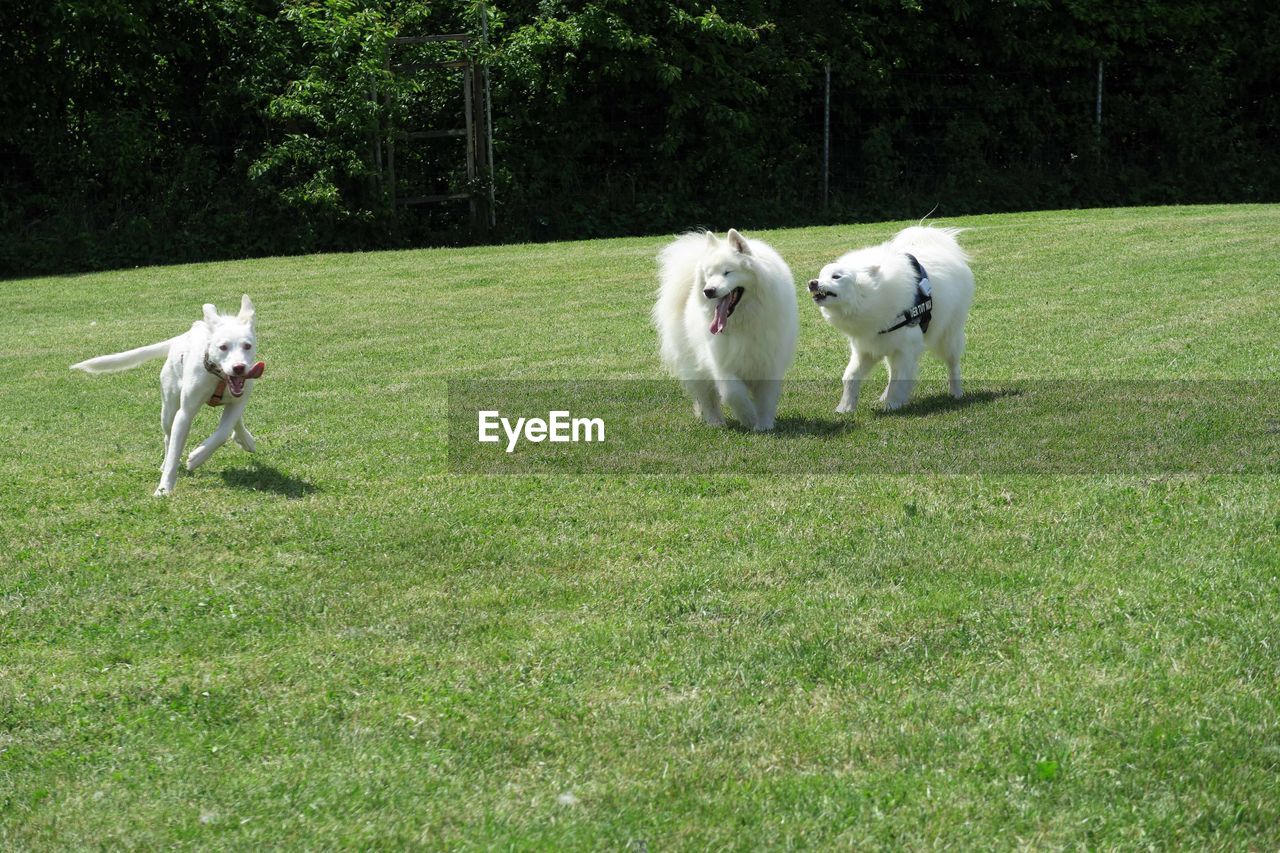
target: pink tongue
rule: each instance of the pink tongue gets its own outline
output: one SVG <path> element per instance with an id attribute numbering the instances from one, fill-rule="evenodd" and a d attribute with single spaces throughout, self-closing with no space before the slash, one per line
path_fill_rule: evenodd
<path id="1" fill-rule="evenodd" d="M 710 332 L 714 335 L 720 333 L 724 329 L 727 322 L 728 313 L 732 294 L 729 294 L 719 300 L 716 305 L 714 318 L 710 327 Z"/>

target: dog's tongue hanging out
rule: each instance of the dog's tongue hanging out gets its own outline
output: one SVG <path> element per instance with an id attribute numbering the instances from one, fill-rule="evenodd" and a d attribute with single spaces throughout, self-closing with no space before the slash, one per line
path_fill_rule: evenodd
<path id="1" fill-rule="evenodd" d="M 710 326 L 710 332 L 713 336 L 723 331 L 726 325 L 728 317 L 736 300 L 736 294 L 732 292 L 717 301 L 713 320 Z"/>

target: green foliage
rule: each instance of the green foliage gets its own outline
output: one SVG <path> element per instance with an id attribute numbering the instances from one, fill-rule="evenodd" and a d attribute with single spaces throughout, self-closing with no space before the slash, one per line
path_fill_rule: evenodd
<path id="1" fill-rule="evenodd" d="M 500 238 L 540 239 L 740 224 L 749 227 L 891 215 L 918 216 L 938 204 L 943 212 L 1202 200 L 1268 200 L 1280 196 L 1280 169 L 1273 151 L 1280 106 L 1269 90 L 1280 71 L 1280 10 L 1264 1 L 1116 4 L 1093 0 L 970 0 L 783 3 L 779 0 L 585 0 L 429 3 L 420 0 L 11 0 L 0 47 L 5 83 L 0 100 L 0 273 L 461 239 L 443 231 L 464 218 L 428 219 L 421 210 L 393 212 L 380 142 L 396 141 L 400 195 L 466 189 L 458 148 L 402 143 L 406 130 L 458 127 L 462 117 L 457 72 L 395 70 L 400 62 L 450 58 L 437 48 L 393 46 L 392 37 L 489 29 L 490 42 L 472 49 L 492 70 Z M 824 211 L 821 198 L 823 69 L 832 69 L 831 205 Z M 1105 63 L 1103 125 L 1094 122 L 1097 64 Z"/>
<path id="2" fill-rule="evenodd" d="M 300 42 L 300 53 L 309 59 L 297 78 L 269 97 L 264 113 L 269 129 L 262 151 L 250 164 L 247 173 L 259 190 L 278 198 L 290 209 L 301 214 L 308 228 L 335 231 L 374 220 L 377 215 L 385 215 L 385 201 L 378 192 L 374 159 L 366 155 L 379 134 L 381 111 L 377 92 L 387 93 L 394 79 L 386 66 L 390 41 L 396 31 L 384 12 L 345 0 L 330 2 L 295 0 L 284 5 L 283 24 L 292 28 Z"/>

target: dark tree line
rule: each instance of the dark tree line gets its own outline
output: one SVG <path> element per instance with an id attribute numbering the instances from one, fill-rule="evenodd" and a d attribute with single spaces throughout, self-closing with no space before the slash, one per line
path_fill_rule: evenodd
<path id="1" fill-rule="evenodd" d="M 457 77 L 446 71 L 400 72 L 393 36 L 479 30 L 483 14 L 492 38 L 469 49 L 492 70 L 498 238 L 543 239 L 675 230 L 697 224 L 753 227 L 921 215 L 937 203 L 942 214 L 1055 207 L 1184 202 L 1276 200 L 1280 196 L 1279 107 L 1269 93 L 1280 76 L 1280 7 L 1271 1 L 1110 3 L 1099 0 L 871 0 L 864 2 L 753 0 L 495 0 L 492 4 L 398 0 L 6 0 L 0 39 L 0 272 L 11 274 L 185 260 L 466 240 L 465 216 L 446 207 L 393 212 L 378 140 L 405 130 L 453 127 L 461 122 Z M 403 182 L 424 191 L 464 189 L 460 155 L 443 144 L 398 148 Z M 831 73 L 830 205 L 821 196 L 824 73 Z M 1103 121 L 1095 123 L 1098 63 L 1103 66 Z M 447 46 L 426 46 L 416 59 L 446 58 Z"/>

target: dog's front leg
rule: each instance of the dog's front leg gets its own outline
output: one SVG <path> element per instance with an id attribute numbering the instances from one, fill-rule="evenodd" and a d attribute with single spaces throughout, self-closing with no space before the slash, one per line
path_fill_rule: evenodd
<path id="1" fill-rule="evenodd" d="M 757 410 L 746 385 L 742 380 L 735 378 L 716 379 L 717 390 L 722 400 L 730 406 L 737 415 L 740 422 L 745 426 L 751 429 L 757 429 Z"/>
<path id="2" fill-rule="evenodd" d="M 184 399 L 173 420 L 167 443 L 165 459 L 160 482 L 155 492 L 155 496 L 165 496 L 171 493 L 175 486 L 179 461 L 187 439 L 192 422 L 202 403 L 188 399 Z"/>
<path id="3" fill-rule="evenodd" d="M 189 454 L 187 461 L 187 469 L 192 472 L 205 461 L 230 438 L 241 418 L 246 402 L 243 400 L 229 404 L 224 409 L 217 428 L 206 440 Z"/>
<path id="4" fill-rule="evenodd" d="M 242 414 L 235 426 L 233 436 L 237 443 L 246 451 L 250 453 L 255 452 L 256 446 L 256 442 L 254 436 L 250 433 L 245 424 Z"/>
<path id="5" fill-rule="evenodd" d="M 758 415 L 758 419 L 754 427 L 757 432 L 769 431 L 774 428 L 776 413 L 782 388 L 781 380 L 764 379 L 753 383 L 753 389 Z"/>
<path id="6" fill-rule="evenodd" d="M 861 385 L 865 378 L 874 367 L 875 362 L 870 353 L 861 353 L 855 348 L 851 347 L 851 357 L 842 378 L 843 386 L 843 393 L 836 410 L 837 413 L 849 413 L 854 411 L 860 394 Z"/>
<path id="7" fill-rule="evenodd" d="M 694 415 L 710 426 L 723 426 L 724 422 L 719 397 L 714 383 L 709 380 L 698 379 L 694 380 L 683 380 L 684 385 L 694 399 Z"/>
<path id="8" fill-rule="evenodd" d="M 890 411 L 898 409 L 906 405 L 914 388 L 916 381 L 920 350 L 898 350 L 888 357 L 889 379 L 886 389 L 882 398 L 885 409 Z"/>

